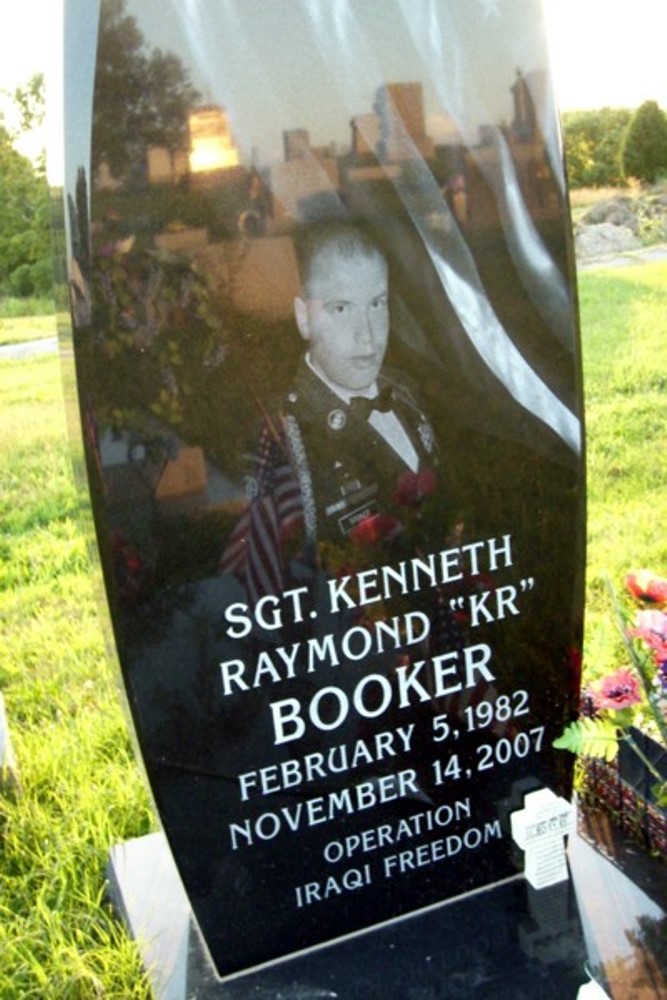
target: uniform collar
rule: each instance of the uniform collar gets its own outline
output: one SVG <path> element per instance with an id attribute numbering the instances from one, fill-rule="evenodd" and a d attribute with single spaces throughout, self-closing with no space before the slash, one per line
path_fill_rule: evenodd
<path id="1" fill-rule="evenodd" d="M 375 399 L 378 395 L 378 387 L 376 382 L 362 391 L 350 391 L 338 385 L 329 379 L 325 374 L 315 367 L 311 361 L 309 351 L 305 356 L 305 361 L 308 367 L 318 379 L 324 383 L 328 389 L 349 406 L 352 399 L 360 397 L 368 399 Z"/>

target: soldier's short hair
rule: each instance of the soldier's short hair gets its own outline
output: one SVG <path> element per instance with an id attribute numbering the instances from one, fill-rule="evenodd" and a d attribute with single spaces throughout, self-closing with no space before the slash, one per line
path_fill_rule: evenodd
<path id="1" fill-rule="evenodd" d="M 372 236 L 358 224 L 346 219 L 335 218 L 318 220 L 304 226 L 295 234 L 294 241 L 300 284 L 302 289 L 308 288 L 315 260 L 321 253 L 332 250 L 341 256 L 350 258 L 360 255 L 368 258 L 378 256 L 386 260 L 384 252 Z"/>

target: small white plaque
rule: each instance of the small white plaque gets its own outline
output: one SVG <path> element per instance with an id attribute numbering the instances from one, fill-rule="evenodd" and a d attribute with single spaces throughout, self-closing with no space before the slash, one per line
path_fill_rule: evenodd
<path id="1" fill-rule="evenodd" d="M 566 799 L 556 796 L 550 789 L 544 788 L 525 795 L 523 809 L 515 811 L 510 817 L 512 837 L 519 847 L 525 851 L 525 876 L 531 886 L 540 889 L 568 879 L 568 874 L 565 853 L 564 837 L 575 831 L 575 809 Z"/>

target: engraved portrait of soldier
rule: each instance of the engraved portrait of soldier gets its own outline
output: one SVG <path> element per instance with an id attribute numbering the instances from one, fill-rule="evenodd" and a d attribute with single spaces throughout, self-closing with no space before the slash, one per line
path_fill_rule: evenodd
<path id="1" fill-rule="evenodd" d="M 377 243 L 362 228 L 344 219 L 313 222 L 298 232 L 295 241 L 300 289 L 294 303 L 295 320 L 306 349 L 284 402 L 284 434 L 301 490 L 307 534 L 320 540 L 341 541 L 348 536 L 360 541 L 378 541 L 400 530 L 400 510 L 435 492 L 438 451 L 433 427 L 405 378 L 384 366 L 390 334 L 389 277 L 388 261 Z"/>

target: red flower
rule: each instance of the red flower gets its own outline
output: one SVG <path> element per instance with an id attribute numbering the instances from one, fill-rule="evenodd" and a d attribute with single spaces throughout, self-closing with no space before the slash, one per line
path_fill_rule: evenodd
<path id="1" fill-rule="evenodd" d="M 388 539 L 396 535 L 400 530 L 400 522 L 395 518 L 389 515 L 380 513 L 363 518 L 350 532 L 349 537 L 354 543 L 365 545 L 377 543 Z"/>
<path id="2" fill-rule="evenodd" d="M 653 651 L 656 663 L 660 664 L 667 660 L 667 613 L 659 610 L 638 611 L 636 618 L 637 627 L 628 631 L 628 636 L 642 639 Z"/>
<path id="3" fill-rule="evenodd" d="M 640 687 L 637 679 L 627 668 L 621 668 L 601 681 L 599 685 L 592 693 L 596 710 L 611 709 L 617 710 L 629 707 L 639 702 L 641 697 Z"/>
<path id="4" fill-rule="evenodd" d="M 429 468 L 416 473 L 409 471 L 403 472 L 398 479 L 394 495 L 395 502 L 400 505 L 414 504 L 435 492 L 437 482 L 435 472 Z"/>
<path id="5" fill-rule="evenodd" d="M 653 633 L 662 639 L 667 641 L 667 612 L 658 610 L 645 610 L 643 611 L 638 611 L 635 618 L 638 627 L 637 631 L 648 632 Z"/>
<path id="6" fill-rule="evenodd" d="M 626 585 L 631 594 L 637 599 L 659 603 L 667 602 L 667 579 L 656 576 L 653 572 L 647 569 L 640 569 L 627 573 L 626 578 Z"/>

